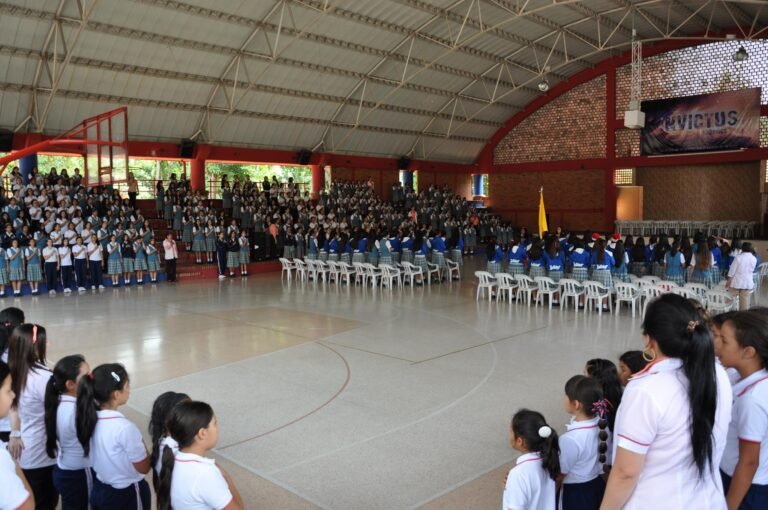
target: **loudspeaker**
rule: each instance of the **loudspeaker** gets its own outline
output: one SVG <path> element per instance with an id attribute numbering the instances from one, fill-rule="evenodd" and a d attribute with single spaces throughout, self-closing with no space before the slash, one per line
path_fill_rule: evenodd
<path id="1" fill-rule="evenodd" d="M 192 140 L 186 139 L 181 142 L 180 146 L 179 157 L 187 159 L 191 159 L 194 158 L 194 154 L 196 146 L 196 142 Z"/>
<path id="2" fill-rule="evenodd" d="M 0 152 L 9 152 L 12 150 L 13 140 L 13 132 L 5 130 L 0 130 Z"/>
<path id="3" fill-rule="evenodd" d="M 310 163 L 311 158 L 312 154 L 312 151 L 305 149 L 301 150 L 297 153 L 297 159 L 298 163 L 302 165 L 306 165 Z"/>
<path id="4" fill-rule="evenodd" d="M 403 170 L 407 170 L 409 167 L 411 162 L 410 158 L 406 156 L 403 156 L 399 159 L 398 164 L 398 169 Z"/>

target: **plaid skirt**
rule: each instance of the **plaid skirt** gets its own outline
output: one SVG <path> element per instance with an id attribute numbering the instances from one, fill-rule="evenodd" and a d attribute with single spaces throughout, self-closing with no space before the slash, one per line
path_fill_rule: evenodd
<path id="1" fill-rule="evenodd" d="M 183 230 L 182 235 L 182 240 L 184 243 L 188 243 L 192 242 L 193 236 L 192 230 L 185 227 Z"/>
<path id="2" fill-rule="evenodd" d="M 127 273 L 134 272 L 135 270 L 135 259 L 133 258 L 124 258 L 122 262 L 123 270 L 123 272 Z"/>
<path id="3" fill-rule="evenodd" d="M 602 284 L 609 289 L 613 289 L 613 279 L 610 270 L 594 270 L 592 273 L 592 280 Z"/>
<path id="4" fill-rule="evenodd" d="M 613 279 L 619 281 L 626 283 L 630 283 L 630 279 L 626 270 L 620 272 L 618 271 L 614 272 L 613 275 Z"/>
<path id="5" fill-rule="evenodd" d="M 680 286 L 684 286 L 685 284 L 685 277 L 683 273 L 673 274 L 668 274 L 668 273 L 664 275 L 664 280 L 673 282 L 679 285 Z"/>
<path id="6" fill-rule="evenodd" d="M 34 282 L 38 282 L 42 280 L 42 274 L 41 267 L 39 263 L 27 263 L 27 281 Z"/>
<path id="7" fill-rule="evenodd" d="M 248 264 L 250 261 L 250 255 L 249 250 L 245 249 L 247 250 L 240 250 L 239 253 L 239 263 L 242 264 Z M 289 257 L 292 258 L 294 257 Z"/>
<path id="8" fill-rule="evenodd" d="M 380 254 L 371 252 L 368 256 L 368 262 L 375 266 L 378 266 L 379 260 L 379 255 Z"/>
<path id="9" fill-rule="evenodd" d="M 713 266 L 711 273 L 713 285 L 718 285 L 720 282 L 722 278 L 722 273 L 720 269 L 716 266 Z"/>
<path id="10" fill-rule="evenodd" d="M 284 246 L 283 251 L 283 257 L 288 259 L 291 260 L 294 258 L 295 254 L 295 247 L 293 246 Z"/>
<path id="11" fill-rule="evenodd" d="M 204 240 L 194 239 L 192 242 L 192 251 L 195 252 L 203 252 L 207 251 L 206 248 L 206 241 Z"/>
<path id="12" fill-rule="evenodd" d="M 576 280 L 581 283 L 582 282 L 589 279 L 589 272 L 588 268 L 584 267 L 576 267 L 572 269 L 572 275 L 571 273 L 572 278 Z"/>
<path id="13" fill-rule="evenodd" d="M 511 275 L 525 274 L 525 266 L 521 263 L 514 261 L 510 261 L 506 272 Z"/>
<path id="14" fill-rule="evenodd" d="M 397 252 L 392 252 L 391 255 L 394 263 L 400 263 L 402 259 L 401 258 L 401 253 Z"/>
<path id="15" fill-rule="evenodd" d="M 227 254 L 227 268 L 234 268 L 238 267 L 240 263 L 239 260 L 239 252 L 228 251 Z"/>
<path id="16" fill-rule="evenodd" d="M 316 260 L 318 259 L 318 255 L 319 254 L 310 252 L 306 254 L 304 258 L 310 260 Z"/>
<path id="17" fill-rule="evenodd" d="M 711 271 L 708 270 L 704 272 L 694 271 L 689 278 L 689 282 L 703 284 L 710 288 L 713 286 L 713 281 Z"/>
<path id="18" fill-rule="evenodd" d="M 340 257 L 340 261 L 345 263 L 347 264 L 351 264 L 351 254 L 349 253 L 342 253 Z"/>
<path id="19" fill-rule="evenodd" d="M 319 254 L 319 260 L 325 262 L 328 260 L 328 252 L 324 251 L 320 251 Z"/>
<path id="20" fill-rule="evenodd" d="M 11 265 L 10 274 L 10 281 L 21 281 L 25 280 L 25 273 L 23 265 L 15 267 Z"/>
<path id="21" fill-rule="evenodd" d="M 379 264 L 381 264 L 392 265 L 393 259 L 391 255 L 389 256 L 381 256 L 379 259 Z"/>
<path id="22" fill-rule="evenodd" d="M 451 250 L 451 257 L 452 261 L 458 263 L 456 264 L 462 265 L 463 263 L 463 259 L 461 250 L 455 248 Z"/>
<path id="23" fill-rule="evenodd" d="M 339 254 L 337 253 L 330 253 L 328 256 L 328 260 L 336 262 L 339 261 Z"/>
<path id="24" fill-rule="evenodd" d="M 403 249 L 402 251 L 401 260 L 402 262 L 406 262 L 413 263 L 414 259 L 414 254 L 412 250 L 408 249 Z"/>
<path id="25" fill-rule="evenodd" d="M 533 280 L 537 277 L 543 277 L 547 276 L 545 267 L 541 266 L 532 266 L 529 271 L 529 275 Z"/>
<path id="26" fill-rule="evenodd" d="M 548 277 L 552 279 L 553 281 L 558 282 L 562 279 L 564 275 L 562 271 L 551 271 L 548 273 Z"/>
<path id="27" fill-rule="evenodd" d="M 113 275 L 118 275 L 123 272 L 121 260 L 119 258 L 115 259 L 110 258 L 107 265 L 108 269 L 108 274 Z"/>
<path id="28" fill-rule="evenodd" d="M 426 256 L 422 254 L 416 254 L 414 260 L 414 265 L 415 265 L 422 268 L 422 271 L 424 275 L 428 275 L 428 268 L 426 258 Z"/>
<path id="29" fill-rule="evenodd" d="M 9 276 L 8 272 L 6 268 L 2 268 L 1 270 L 0 268 L 0 285 L 4 286 L 8 284 L 10 280 L 9 281 Z"/>
<path id="30" fill-rule="evenodd" d="M 365 263 L 365 254 L 362 252 L 354 252 L 352 255 L 352 263 Z"/>
<path id="31" fill-rule="evenodd" d="M 487 271 L 492 274 L 494 275 L 500 272 L 501 272 L 501 264 L 497 262 L 493 261 L 488 261 L 487 266 Z"/>
<path id="32" fill-rule="evenodd" d="M 437 264 L 440 268 L 447 268 L 447 265 L 444 253 L 440 252 L 433 252 L 432 257 L 432 262 L 433 264 Z"/>
<path id="33" fill-rule="evenodd" d="M 146 257 L 140 257 L 142 258 L 137 257 L 135 260 L 134 269 L 136 271 L 145 271 L 148 269 L 148 265 L 146 259 Z"/>
<path id="34" fill-rule="evenodd" d="M 156 256 L 152 258 L 148 258 L 147 261 L 147 270 L 151 272 L 156 272 L 160 271 L 160 267 L 159 260 Z"/>
<path id="35" fill-rule="evenodd" d="M 212 252 L 216 251 L 215 243 L 215 239 L 210 238 L 206 238 L 205 243 L 205 251 L 210 252 Z"/>
<path id="36" fill-rule="evenodd" d="M 645 271 L 645 264 L 642 262 L 632 262 L 631 265 L 631 273 L 639 277 L 643 275 Z"/>
<path id="37" fill-rule="evenodd" d="M 665 269 L 662 265 L 658 263 L 654 263 L 653 266 L 653 275 L 659 278 L 663 278 Z"/>

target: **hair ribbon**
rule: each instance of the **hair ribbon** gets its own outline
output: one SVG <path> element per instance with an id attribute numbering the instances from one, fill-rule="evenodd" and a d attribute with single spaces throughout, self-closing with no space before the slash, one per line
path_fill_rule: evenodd
<path id="1" fill-rule="evenodd" d="M 596 414 L 600 419 L 605 419 L 610 412 L 611 403 L 606 399 L 602 399 L 592 404 L 592 412 Z"/>
<path id="2" fill-rule="evenodd" d="M 689 321 L 687 327 L 687 329 L 688 333 L 692 333 L 694 332 L 696 327 L 700 325 L 699 321 Z"/>

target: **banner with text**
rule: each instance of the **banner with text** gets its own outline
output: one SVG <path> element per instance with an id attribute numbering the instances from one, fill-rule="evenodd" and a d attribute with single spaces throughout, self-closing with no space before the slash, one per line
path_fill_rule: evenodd
<path id="1" fill-rule="evenodd" d="M 641 107 L 646 116 L 646 122 L 641 134 L 641 155 L 650 155 L 738 149 L 759 147 L 760 111 L 761 88 L 754 88 L 736 91 L 647 101 L 643 101 Z"/>

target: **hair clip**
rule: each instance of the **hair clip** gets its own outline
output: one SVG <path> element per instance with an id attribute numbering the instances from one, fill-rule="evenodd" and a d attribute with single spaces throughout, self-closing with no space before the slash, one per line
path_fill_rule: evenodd
<path id="1" fill-rule="evenodd" d="M 115 381 L 119 383 L 121 380 L 119 376 L 113 371 L 111 372 L 110 372 L 112 377 L 116 380 Z"/>
<path id="2" fill-rule="evenodd" d="M 540 427 L 538 431 L 539 438 L 540 437 L 545 439 L 550 437 L 552 433 L 552 429 L 549 426 L 545 425 L 541 427 Z"/>
<path id="3" fill-rule="evenodd" d="M 596 414 L 600 419 L 604 419 L 609 413 L 609 407 L 611 406 L 610 402 L 606 399 L 602 399 L 592 404 L 592 412 Z"/>
<path id="4" fill-rule="evenodd" d="M 696 327 L 699 326 L 699 322 L 697 321 L 690 321 L 689 323 L 688 321 L 687 329 L 688 333 L 692 333 L 694 332 Z"/>

